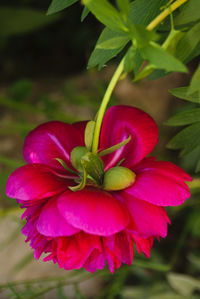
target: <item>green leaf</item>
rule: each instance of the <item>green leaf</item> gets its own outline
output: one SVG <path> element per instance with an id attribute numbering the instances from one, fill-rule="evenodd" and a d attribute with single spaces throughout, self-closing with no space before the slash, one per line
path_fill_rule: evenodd
<path id="1" fill-rule="evenodd" d="M 23 34 L 24 33 L 30 32 L 45 26 L 55 21 L 60 17 L 58 16 L 48 16 L 50 17 L 45 16 L 43 12 L 37 10 L 14 7 L 1 7 L 0 10 L 0 37 L 7 37 L 11 35 Z"/>
<path id="2" fill-rule="evenodd" d="M 149 43 L 150 41 L 154 41 L 158 39 L 158 35 L 155 32 L 147 30 L 144 26 L 138 25 L 131 25 L 130 28 L 130 33 L 132 40 L 134 40 L 133 44 L 137 43 L 137 47 L 139 48 L 146 47 Z"/>
<path id="3" fill-rule="evenodd" d="M 168 0 L 136 0 L 131 3 L 130 8 L 129 19 L 132 24 L 135 24 L 147 26 L 161 11 L 160 9 L 161 7 L 169 2 Z"/>
<path id="4" fill-rule="evenodd" d="M 89 10 L 94 14 L 96 18 L 106 26 L 112 30 L 114 31 L 121 32 L 127 32 L 128 30 L 124 24 L 121 17 L 119 12 L 106 0 L 82 0 L 83 4 L 88 7 Z"/>
<path id="5" fill-rule="evenodd" d="M 168 72 L 174 71 L 183 72 L 187 72 L 187 69 L 183 63 L 166 51 L 159 45 L 153 42 L 149 42 L 151 43 L 147 46 L 140 49 L 139 50 L 141 54 L 142 57 L 147 60 L 158 69 L 163 69 L 167 71 Z"/>
<path id="6" fill-rule="evenodd" d="M 116 36 L 115 36 L 109 39 L 99 43 L 96 45 L 96 49 L 102 49 L 111 50 L 116 49 L 116 45 L 119 45 L 117 46 L 121 47 L 126 43 L 128 38 L 126 37 L 128 36 L 120 35 Z"/>
<path id="7" fill-rule="evenodd" d="M 81 15 L 81 22 L 83 22 L 89 13 L 89 9 L 86 7 L 84 7 L 84 8 Z"/>
<path id="8" fill-rule="evenodd" d="M 98 65 L 100 70 L 104 65 L 104 64 L 112 58 L 114 57 L 123 49 L 130 39 L 126 36 L 125 40 L 124 38 L 124 34 L 122 33 L 118 33 L 113 31 L 108 28 L 105 28 L 102 32 L 90 57 L 88 64 L 88 68 L 90 68 L 94 67 Z M 120 39 L 121 44 L 116 44 L 114 49 L 102 49 L 98 48 L 98 45 L 101 44 L 108 42 L 108 43 L 115 38 L 118 38 L 118 42 Z"/>
<path id="9" fill-rule="evenodd" d="M 177 58 L 184 62 L 188 62 L 188 59 L 190 56 L 192 54 L 199 43 L 200 41 L 200 23 L 194 25 L 189 31 L 185 33 L 183 37 L 181 38 L 177 44 L 175 53 L 174 54 Z"/>
<path id="10" fill-rule="evenodd" d="M 176 97 L 181 99 L 196 103 L 200 103 L 200 96 L 198 92 L 192 93 L 194 94 L 189 94 L 189 87 L 179 87 L 181 88 L 177 88 L 170 90 L 170 93 Z"/>
<path id="11" fill-rule="evenodd" d="M 166 121 L 165 124 L 171 126 L 183 126 L 189 124 L 195 123 L 200 121 L 200 108 L 195 108 L 193 109 L 181 112 L 173 116 Z"/>
<path id="12" fill-rule="evenodd" d="M 135 67 L 135 61 L 134 61 L 135 59 L 136 51 L 132 45 L 128 50 L 125 56 L 124 65 L 124 72 L 127 73 L 131 72 Z"/>
<path id="13" fill-rule="evenodd" d="M 176 16 L 174 22 L 176 26 L 179 25 L 179 26 L 182 25 L 197 21 L 200 19 L 200 1 L 198 0 L 190 0 L 181 8 L 181 12 Z"/>
<path id="14" fill-rule="evenodd" d="M 51 4 L 48 9 L 47 14 L 48 15 L 59 12 L 59 11 L 63 10 L 68 7 L 72 5 L 77 2 L 79 1 L 77 0 L 52 0 Z"/>
<path id="15" fill-rule="evenodd" d="M 184 296 L 187 296 L 192 295 L 192 294 L 197 288 L 199 291 L 200 287 L 200 280 L 194 278 L 188 275 L 176 273 L 169 273 L 167 276 L 168 281 L 171 286 L 175 291 Z"/>
<path id="16" fill-rule="evenodd" d="M 168 148 L 173 149 L 182 149 L 181 151 L 181 155 L 183 155 L 187 154 L 199 146 L 200 146 L 200 133 L 199 135 L 200 129 L 200 122 L 197 123 L 190 126 L 189 126 L 181 131 L 175 136 L 173 137 L 167 145 Z"/>
<path id="17" fill-rule="evenodd" d="M 85 130 L 84 139 L 86 147 L 88 150 L 89 151 L 90 151 L 92 147 L 93 139 L 94 131 L 96 123 L 95 121 L 89 121 L 86 126 Z"/>
<path id="18" fill-rule="evenodd" d="M 123 15 L 127 16 L 129 14 L 130 8 L 130 1 L 128 0 L 116 0 L 117 5 L 120 11 L 121 11 Z"/>
<path id="19" fill-rule="evenodd" d="M 190 94 L 194 94 L 192 93 L 198 92 L 200 97 L 200 63 L 194 74 L 191 80 L 188 92 Z"/>
<path id="20" fill-rule="evenodd" d="M 90 176 L 100 185 L 103 183 L 104 165 L 101 159 L 96 155 L 90 152 L 89 152 L 82 158 L 81 162 L 83 166 L 83 167 Z"/>

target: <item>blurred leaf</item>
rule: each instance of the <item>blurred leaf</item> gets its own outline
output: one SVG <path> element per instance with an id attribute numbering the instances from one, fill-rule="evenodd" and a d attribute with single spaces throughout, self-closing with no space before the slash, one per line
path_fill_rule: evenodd
<path id="1" fill-rule="evenodd" d="M 0 155 L 0 163 L 2 163 L 4 165 L 15 168 L 22 166 L 24 163 L 21 161 L 19 161 L 3 156 L 4 155 Z"/>
<path id="2" fill-rule="evenodd" d="M 86 7 L 84 7 L 81 15 L 81 22 L 83 22 L 89 13 L 90 12 L 88 8 Z"/>
<path id="3" fill-rule="evenodd" d="M 179 88 L 174 88 L 176 89 L 169 90 L 171 94 L 178 98 L 192 102 L 196 103 L 200 103 L 200 96 L 198 92 L 192 93 L 194 94 L 189 94 L 188 89 L 189 91 L 189 87 L 181 87 Z"/>
<path id="4" fill-rule="evenodd" d="M 144 26 L 140 25 L 131 25 L 130 28 L 130 33 L 132 40 L 136 41 L 137 46 L 138 48 L 142 48 L 148 46 L 148 45 L 150 41 L 154 41 L 158 39 L 158 35 L 155 32 L 147 30 Z"/>
<path id="5" fill-rule="evenodd" d="M 149 1 L 143 0 L 134 0 L 130 5 L 130 10 L 129 19 L 132 24 L 135 24 L 147 26 L 161 11 L 160 9 L 161 7 L 169 2 L 168 0 L 147 0 Z"/>
<path id="6" fill-rule="evenodd" d="M 61 11 L 77 2 L 79 1 L 77 0 L 52 0 L 51 4 L 48 9 L 47 14 L 48 15 Z"/>
<path id="7" fill-rule="evenodd" d="M 29 264 L 33 261 L 33 252 L 31 252 L 27 254 L 16 264 L 15 264 L 11 271 L 13 273 L 11 274 L 17 273 L 21 271 L 23 269 Z"/>
<path id="8" fill-rule="evenodd" d="M 182 25 L 193 22 L 198 21 L 200 18 L 200 1 L 198 0 L 191 0 L 184 4 L 185 5 L 181 8 L 181 12 L 176 16 L 174 21 L 175 25 Z"/>
<path id="9" fill-rule="evenodd" d="M 194 74 L 191 80 L 188 92 L 190 94 L 194 94 L 192 93 L 198 92 L 200 97 L 200 63 Z"/>
<path id="10" fill-rule="evenodd" d="M 116 44 L 118 47 L 122 47 L 127 41 L 127 37 L 123 35 L 117 35 L 119 36 L 115 36 L 102 42 L 98 42 L 96 46 L 97 49 L 102 49 L 111 50 L 116 49 Z"/>
<path id="11" fill-rule="evenodd" d="M 122 13 L 123 15 L 127 16 L 129 12 L 130 8 L 130 1 L 128 0 L 116 0 L 117 5 L 119 9 Z"/>
<path id="12" fill-rule="evenodd" d="M 195 123 L 200 121 L 200 108 L 195 108 L 193 109 L 181 112 L 169 118 L 165 123 L 166 125 L 173 126 L 183 126 L 189 124 Z"/>
<path id="13" fill-rule="evenodd" d="M 28 98 L 30 95 L 33 89 L 33 82 L 30 80 L 26 79 L 22 79 L 15 82 L 11 87 L 9 93 L 14 100 L 18 101 L 22 101 Z"/>
<path id="14" fill-rule="evenodd" d="M 181 151 L 181 155 L 184 155 L 190 152 L 200 145 L 200 133 L 199 135 L 200 129 L 200 122 L 197 123 L 190 126 L 189 126 L 181 131 L 175 136 L 173 137 L 167 145 L 168 148 L 173 149 L 182 149 Z"/>
<path id="15" fill-rule="evenodd" d="M 45 16 L 43 12 L 38 10 L 21 8 L 15 7 L 1 7 L 0 10 L 0 37 L 7 37 L 11 35 L 21 34 L 24 33 L 28 32 L 33 31 L 49 24 L 55 21 L 60 17 L 58 16 L 53 16 L 49 17 Z"/>
<path id="16" fill-rule="evenodd" d="M 96 66 L 97 64 L 99 67 L 100 70 L 106 62 L 117 55 L 125 46 L 128 43 L 129 39 L 127 36 L 124 40 L 124 34 L 115 32 L 106 27 L 102 32 L 96 44 L 95 48 L 92 53 L 89 59 L 88 66 L 88 68 L 91 68 Z M 100 44 L 108 42 L 111 40 L 115 39 L 116 38 L 120 39 L 121 43 L 120 45 L 116 44 L 115 49 L 99 49 L 98 46 Z"/>
<path id="17" fill-rule="evenodd" d="M 198 256 L 192 253 L 191 252 L 188 256 L 188 260 L 197 268 L 200 269 L 200 256 Z"/>
<path id="18" fill-rule="evenodd" d="M 198 209 L 197 209 L 194 211 L 193 212 L 189 218 L 190 227 L 190 231 L 192 236 L 198 238 L 200 238 L 200 219 L 199 214 L 200 216 L 200 210 Z"/>
<path id="19" fill-rule="evenodd" d="M 150 44 L 138 50 L 140 51 L 142 57 L 147 60 L 158 69 L 163 69 L 170 72 L 170 71 L 187 72 L 187 69 L 184 64 L 169 53 L 166 51 L 159 45 L 153 42 L 150 42 Z"/>
<path id="20" fill-rule="evenodd" d="M 175 291 L 184 296 L 192 295 L 192 294 L 197 288 L 199 291 L 200 287 L 200 280 L 195 279 L 192 277 L 191 276 L 177 273 L 169 273 L 167 276 L 168 281 L 171 286 Z"/>
<path id="21" fill-rule="evenodd" d="M 189 31 L 185 33 L 183 37 L 181 38 L 177 44 L 175 53 L 174 53 L 177 58 L 184 62 L 188 62 L 188 59 L 195 49 L 199 43 L 200 41 L 200 23 L 198 23 L 192 27 Z"/>
<path id="22" fill-rule="evenodd" d="M 83 4 L 92 12 L 99 21 L 109 28 L 114 31 L 121 32 L 126 32 L 128 31 L 124 24 L 120 15 L 118 11 L 106 0 L 82 0 Z"/>
<path id="23" fill-rule="evenodd" d="M 166 293 L 165 291 L 164 293 L 162 293 L 152 296 L 151 296 L 147 299 L 183 299 L 183 296 L 181 295 L 176 294 L 169 292 Z M 195 296 L 188 295 L 190 296 L 184 296 L 184 299 L 197 299 L 197 297 Z"/>
<path id="24" fill-rule="evenodd" d="M 135 59 L 136 52 L 133 46 L 131 46 L 128 50 L 125 56 L 124 67 L 124 71 L 125 73 L 129 73 L 131 71 L 135 68 L 135 63 L 134 59 Z"/>

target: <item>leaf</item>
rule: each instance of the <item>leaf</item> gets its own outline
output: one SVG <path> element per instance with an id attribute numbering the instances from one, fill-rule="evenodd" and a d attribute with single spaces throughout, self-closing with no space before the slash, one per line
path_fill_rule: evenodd
<path id="1" fill-rule="evenodd" d="M 136 51 L 132 45 L 127 52 L 125 56 L 124 65 L 124 72 L 127 73 L 131 72 L 135 67 L 135 63 L 134 58 L 135 60 Z"/>
<path id="2" fill-rule="evenodd" d="M 92 12 L 99 21 L 109 28 L 114 31 L 121 32 L 127 32 L 128 30 L 124 24 L 120 15 L 118 11 L 106 0 L 82 0 L 83 4 Z"/>
<path id="3" fill-rule="evenodd" d="M 96 66 L 97 64 L 99 67 L 99 69 L 101 69 L 107 61 L 116 56 L 125 46 L 128 42 L 129 41 L 129 37 L 125 37 L 127 38 L 123 40 L 124 34 L 122 33 L 118 33 L 113 31 L 108 28 L 105 28 L 102 32 L 96 44 L 95 48 L 92 53 L 89 59 L 88 66 L 88 68 L 91 68 Z M 114 39 L 115 38 L 121 38 L 121 43 L 119 46 L 117 43 L 115 49 L 100 49 L 99 50 L 98 45 L 103 43 L 108 42 L 112 39 Z"/>
<path id="4" fill-rule="evenodd" d="M 7 37 L 11 35 L 14 35 L 21 34 L 33 31 L 49 24 L 55 21 L 60 17 L 58 16 L 50 16 L 48 17 L 44 15 L 44 13 L 38 10 L 21 8 L 15 7 L 1 7 L 0 10 L 0 37 Z"/>
<path id="5" fill-rule="evenodd" d="M 192 102 L 196 103 L 200 103 L 200 96 L 198 92 L 192 93 L 194 94 L 189 94 L 189 87 L 181 87 L 179 88 L 174 88 L 176 89 L 169 90 L 171 94 L 178 98 Z"/>
<path id="6" fill-rule="evenodd" d="M 77 2 L 79 1 L 77 0 L 52 0 L 51 4 L 48 9 L 47 14 L 48 15 L 59 12 L 59 11 L 63 10 L 68 7 L 72 5 Z"/>
<path id="7" fill-rule="evenodd" d="M 200 63 L 194 74 L 191 80 L 188 92 L 189 94 L 197 92 L 199 93 L 199 97 L 200 95 Z"/>
<path id="8" fill-rule="evenodd" d="M 187 32 L 185 34 L 179 41 L 177 44 L 175 53 L 174 54 L 177 58 L 184 62 L 188 62 L 188 59 L 190 56 L 192 54 L 199 43 L 200 41 L 200 23 L 199 23 L 195 25 Z"/>
<path id="9" fill-rule="evenodd" d="M 160 10 L 161 7 L 169 2 L 168 0 L 134 0 L 130 5 L 130 11 L 128 19 L 129 19 L 132 24 L 135 24 L 147 26 L 161 11 Z"/>
<path id="10" fill-rule="evenodd" d="M 89 13 L 89 9 L 86 7 L 84 7 L 84 8 L 81 15 L 81 22 L 83 22 Z"/>
<path id="11" fill-rule="evenodd" d="M 96 47 L 98 49 L 102 49 L 111 50 L 116 49 L 116 45 L 119 45 L 117 46 L 122 47 L 127 41 L 127 36 L 121 35 L 122 36 L 118 35 L 119 36 L 116 36 L 104 41 L 97 44 Z"/>
<path id="12" fill-rule="evenodd" d="M 168 148 L 173 149 L 182 149 L 181 151 L 181 155 L 183 155 L 187 154 L 193 150 L 197 147 L 200 146 L 200 133 L 199 135 L 200 129 L 200 122 L 197 123 L 190 126 L 189 126 L 181 131 L 175 136 L 173 137 L 167 145 Z"/>
<path id="13" fill-rule="evenodd" d="M 174 22 L 176 26 L 179 25 L 179 26 L 182 25 L 197 21 L 200 19 L 200 1 L 198 0 L 191 0 L 186 3 L 185 4 L 182 8 L 180 13 L 176 16 Z"/>
<path id="14" fill-rule="evenodd" d="M 117 5 L 122 14 L 126 16 L 129 14 L 130 8 L 130 4 L 129 0 L 116 0 Z"/>
<path id="15" fill-rule="evenodd" d="M 165 124 L 169 126 L 183 126 L 189 124 L 195 123 L 200 121 L 200 108 L 195 108 L 193 109 L 181 112 L 173 116 L 166 121 Z"/>
<path id="16" fill-rule="evenodd" d="M 147 60 L 158 69 L 163 69 L 169 72 L 171 71 L 186 72 L 187 72 L 187 69 L 183 63 L 166 51 L 159 45 L 153 42 L 149 42 L 151 43 L 147 46 L 140 49 L 139 50 L 140 52 L 142 57 Z"/>
<path id="17" fill-rule="evenodd" d="M 175 291 L 184 296 L 187 296 L 192 295 L 192 294 L 197 288 L 199 291 L 200 287 L 200 280 L 195 279 L 192 277 L 188 275 L 176 273 L 169 273 L 167 276 L 168 281 L 171 286 Z"/>
<path id="18" fill-rule="evenodd" d="M 154 41 L 158 39 L 158 35 L 155 32 L 147 30 L 144 26 L 140 25 L 131 25 L 130 28 L 130 33 L 132 40 L 136 41 L 137 45 L 138 48 L 145 47 L 149 44 L 150 41 Z"/>

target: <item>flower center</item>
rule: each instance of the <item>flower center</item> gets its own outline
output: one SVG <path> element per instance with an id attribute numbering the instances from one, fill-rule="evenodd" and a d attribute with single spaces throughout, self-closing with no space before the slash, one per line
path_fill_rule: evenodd
<path id="1" fill-rule="evenodd" d="M 107 191 L 115 191 L 122 190 L 128 187 L 134 183 L 136 175 L 129 169 L 121 166 L 117 166 L 109 169 L 108 171 L 104 172 L 104 164 L 99 155 L 91 152 L 83 146 L 78 146 L 73 149 L 71 153 L 71 162 L 73 166 L 79 173 L 79 179 L 75 181 L 80 184 L 74 187 L 69 187 L 73 191 L 77 191 L 83 189 L 87 185 L 91 185 Z"/>

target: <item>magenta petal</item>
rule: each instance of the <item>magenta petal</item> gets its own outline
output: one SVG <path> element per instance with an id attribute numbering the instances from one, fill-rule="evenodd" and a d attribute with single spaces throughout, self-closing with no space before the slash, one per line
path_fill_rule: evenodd
<path id="1" fill-rule="evenodd" d="M 88 233 L 98 235 L 104 236 L 108 236 L 120 231 L 126 227 L 129 221 L 128 214 L 120 201 L 108 193 L 97 189 L 91 188 L 87 188 L 81 191 L 73 192 L 67 192 L 63 193 L 58 199 L 58 207 L 60 212 L 70 224 Z"/>
<path id="2" fill-rule="evenodd" d="M 57 121 L 53 121 L 41 125 L 36 128 L 29 133 L 25 140 L 24 147 L 23 151 L 24 157 L 27 163 L 38 163 L 47 164 L 58 168 L 62 168 L 58 161 L 54 160 L 56 158 L 62 159 L 68 166 L 71 166 L 70 159 L 70 154 L 73 148 L 80 145 L 84 145 L 83 142 L 83 138 L 80 131 L 74 126 L 69 124 Z"/>
<path id="3" fill-rule="evenodd" d="M 169 162 L 161 161 L 155 161 L 148 159 L 146 159 L 133 170 L 136 172 L 136 179 L 133 185 L 125 190 L 130 194 L 139 199 L 144 200 L 156 205 L 163 206 L 174 206 L 182 204 L 186 199 L 190 197 L 189 186 L 183 181 L 187 180 L 191 180 L 191 177 L 187 174 L 180 168 L 173 164 Z"/>
<path id="4" fill-rule="evenodd" d="M 130 230 L 131 230 L 139 236 L 143 238 L 153 237 L 152 236 L 156 237 L 160 236 L 164 238 L 167 234 L 167 223 L 171 223 L 164 208 L 156 206 L 142 200 L 137 199 L 130 195 L 126 194 L 124 193 L 126 192 L 121 192 L 121 196 L 126 200 L 126 203 L 130 213 L 132 222 L 129 226 Z"/>
<path id="5" fill-rule="evenodd" d="M 115 166 L 121 159 L 126 158 L 122 165 L 130 168 L 131 167 L 140 161 L 148 154 L 152 151 L 157 142 L 158 138 L 158 129 L 156 124 L 152 118 L 147 114 L 141 110 L 136 108 L 125 106 L 112 106 L 106 113 L 103 122 L 101 131 L 100 142 L 100 148 L 103 149 L 110 147 L 126 139 L 130 134 L 132 137 L 131 141 L 126 145 L 113 153 L 103 157 L 106 165 L 106 169 Z"/>
<path id="6" fill-rule="evenodd" d="M 42 209 L 39 217 L 37 223 L 37 229 L 42 235 L 54 237 L 63 236 L 70 236 L 80 231 L 76 228 L 70 225 L 62 216 L 59 212 L 57 206 L 57 199 L 52 197 Z"/>
<path id="7" fill-rule="evenodd" d="M 69 180 L 59 177 L 54 173 L 52 169 L 45 165 L 39 164 L 29 164 L 21 167 L 16 170 L 9 176 L 6 187 L 6 192 L 7 196 L 20 200 L 26 201 L 37 200 L 50 197 L 57 194 L 66 189 L 69 184 Z"/>

